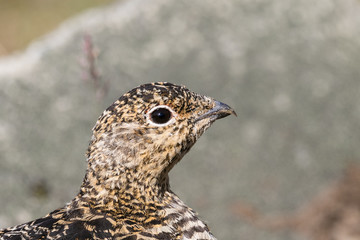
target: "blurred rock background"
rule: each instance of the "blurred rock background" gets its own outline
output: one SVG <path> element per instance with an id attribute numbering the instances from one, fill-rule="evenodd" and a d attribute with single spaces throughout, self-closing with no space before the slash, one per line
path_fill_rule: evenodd
<path id="1" fill-rule="evenodd" d="M 236 109 L 239 118 L 227 118 L 216 123 L 201 139 L 171 174 L 172 189 L 205 219 L 218 239 L 287 239 L 360 239 L 351 224 L 360 216 L 356 201 L 348 201 L 358 196 L 352 189 L 337 194 L 333 193 L 340 186 L 350 186 L 357 178 L 348 178 L 346 168 L 355 169 L 360 162 L 360 43 L 360 2 L 355 0 L 248 1 L 244 0 L 215 1 L 151 0 L 123 0 L 86 11 L 64 22 L 50 33 L 33 42 L 24 50 L 3 56 L 0 61 L 0 228 L 21 223 L 43 215 L 69 201 L 77 192 L 85 171 L 85 153 L 94 123 L 103 110 L 127 90 L 144 82 L 167 81 L 185 85 L 194 91 L 211 96 L 228 104 Z M 29 19 L 29 26 L 47 24 L 60 7 L 55 4 L 53 9 L 49 9 L 41 22 Z M 318 233 L 340 225 L 342 229 L 324 237 Z M 338 210 L 331 216 L 323 214 L 330 209 L 310 210 L 319 205 Z M 1 20 L 7 26 L 21 17 L 16 17 L 11 21 Z M 350 217 L 342 212 L 349 213 L 348 205 L 352 205 Z M 41 5 L 47 1 L 36 0 Z M 329 199 L 337 201 L 326 204 Z M 0 1 L 4 10 L 5 1 Z"/>

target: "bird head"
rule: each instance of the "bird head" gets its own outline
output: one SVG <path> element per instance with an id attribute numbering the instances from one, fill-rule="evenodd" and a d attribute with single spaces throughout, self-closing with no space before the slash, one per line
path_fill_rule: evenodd
<path id="1" fill-rule="evenodd" d="M 230 107 L 209 97 L 192 92 L 185 87 L 163 82 L 145 84 L 133 89 L 122 96 L 103 112 L 93 129 L 93 135 L 87 153 L 89 169 L 99 175 L 97 181 L 112 182 L 108 179 L 124 179 L 128 182 L 147 182 L 147 185 L 159 184 L 159 182 L 167 180 L 168 173 L 171 169 L 189 150 L 208 127 L 216 120 L 236 113 Z"/>

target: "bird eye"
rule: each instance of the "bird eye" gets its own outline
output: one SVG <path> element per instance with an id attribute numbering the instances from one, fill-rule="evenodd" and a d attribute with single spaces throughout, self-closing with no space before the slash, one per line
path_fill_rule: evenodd
<path id="1" fill-rule="evenodd" d="M 163 125 L 167 123 L 172 119 L 173 115 L 171 109 L 168 108 L 170 107 L 164 106 L 157 106 L 150 111 L 149 116 L 149 120 L 153 123 L 159 125 Z"/>

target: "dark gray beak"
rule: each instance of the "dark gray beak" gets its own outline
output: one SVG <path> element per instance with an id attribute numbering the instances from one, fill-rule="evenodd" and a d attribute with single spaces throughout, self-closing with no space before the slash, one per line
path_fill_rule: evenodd
<path id="1" fill-rule="evenodd" d="M 232 114 L 232 115 L 237 116 L 236 112 L 230 107 L 226 104 L 218 101 L 215 101 L 215 107 L 211 109 L 211 110 L 196 118 L 195 121 L 196 122 L 206 118 L 210 118 L 211 121 L 215 121 L 215 120 L 223 118 Z"/>

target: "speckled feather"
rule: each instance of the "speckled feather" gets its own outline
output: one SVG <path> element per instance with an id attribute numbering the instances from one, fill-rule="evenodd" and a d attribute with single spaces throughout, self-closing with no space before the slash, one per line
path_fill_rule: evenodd
<path id="1" fill-rule="evenodd" d="M 215 239 L 204 222 L 198 219 L 197 214 L 183 203 L 170 189 L 169 184 L 168 173 L 172 168 L 190 149 L 201 135 L 215 120 L 235 113 L 231 108 L 209 97 L 203 96 L 190 91 L 185 87 L 160 82 L 141 85 L 122 96 L 103 112 L 93 129 L 93 134 L 87 152 L 88 167 L 78 195 L 64 207 L 54 211 L 42 218 L 10 228 L 0 230 L 0 239 L 125 239 L 129 240 L 164 239 Z M 171 110 L 171 119 L 164 124 L 158 124 L 153 121 L 150 113 L 159 106 Z"/>

